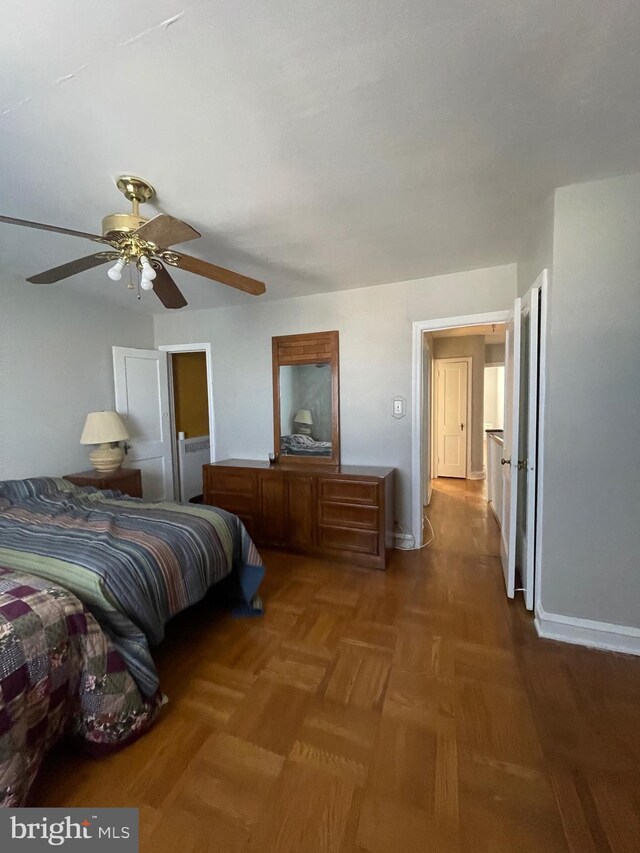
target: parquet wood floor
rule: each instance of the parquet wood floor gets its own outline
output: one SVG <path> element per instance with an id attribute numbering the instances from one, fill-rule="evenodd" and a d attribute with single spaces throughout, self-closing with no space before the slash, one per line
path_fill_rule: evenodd
<path id="1" fill-rule="evenodd" d="M 539 640 L 523 607 L 506 599 L 499 560 L 498 530 L 484 499 L 482 483 L 438 480 L 429 514 L 437 535 L 431 546 L 417 553 L 396 552 L 385 574 L 266 551 L 265 618 L 239 621 L 199 606 L 175 621 L 157 654 L 163 687 L 171 699 L 154 729 L 134 745 L 100 762 L 55 750 L 33 790 L 32 805 L 139 806 L 143 853 L 426 853 L 556 853 L 637 853 L 640 845 L 640 660 Z"/>

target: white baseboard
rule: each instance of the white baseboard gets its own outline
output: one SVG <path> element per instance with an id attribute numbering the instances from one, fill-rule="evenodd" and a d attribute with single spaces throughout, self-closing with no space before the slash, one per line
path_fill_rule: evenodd
<path id="1" fill-rule="evenodd" d="M 604 650 L 636 655 L 640 655 L 640 629 L 633 627 L 583 619 L 546 612 L 539 606 L 536 610 L 535 625 L 538 635 L 543 638 L 591 647 Z"/>
<path id="2" fill-rule="evenodd" d="M 468 475 L 467 479 L 474 480 L 480 480 L 485 479 L 486 474 L 484 470 L 477 472 L 475 472 L 471 471 Z"/>
<path id="3" fill-rule="evenodd" d="M 401 549 L 407 550 L 411 548 L 414 544 L 414 537 L 409 534 L 396 533 L 395 536 L 395 540 L 394 547 Z"/>

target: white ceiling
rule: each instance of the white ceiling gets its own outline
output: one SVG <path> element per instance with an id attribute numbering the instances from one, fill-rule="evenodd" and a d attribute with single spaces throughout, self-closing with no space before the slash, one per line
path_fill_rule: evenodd
<path id="1" fill-rule="evenodd" d="M 184 250 L 266 281 L 269 299 L 413 278 L 513 261 L 522 243 L 532 207 L 558 185 L 640 169 L 640 4 L 634 0 L 605 3 L 600 0 L 321 0 L 143 0 L 102 3 L 79 0 L 4 0 L 0 33 L 0 213 L 86 230 L 98 230 L 104 214 L 127 208 L 112 179 L 124 171 L 148 178 L 159 190 L 156 207 L 188 221 L 205 235 Z M 1 267 L 25 276 L 93 251 L 92 243 L 0 225 Z M 185 274 L 178 278 L 192 309 L 250 301 L 248 296 Z M 131 293 L 98 269 L 56 286 L 83 289 L 131 304 Z M 145 295 L 141 310 L 164 311 L 153 295 Z"/>

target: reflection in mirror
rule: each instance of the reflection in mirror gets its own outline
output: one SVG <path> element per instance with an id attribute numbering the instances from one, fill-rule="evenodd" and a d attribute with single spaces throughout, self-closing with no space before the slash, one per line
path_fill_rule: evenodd
<path id="1" fill-rule="evenodd" d="M 339 336 L 337 330 L 272 337 L 274 443 L 275 458 L 287 459 L 289 463 L 338 465 L 340 460 L 339 377 Z"/>
<path id="2" fill-rule="evenodd" d="M 281 365 L 279 369 L 280 404 L 280 423 L 281 427 L 280 452 L 282 456 L 315 456 L 330 457 L 332 453 L 332 406 L 331 365 L 327 362 L 309 364 Z"/>

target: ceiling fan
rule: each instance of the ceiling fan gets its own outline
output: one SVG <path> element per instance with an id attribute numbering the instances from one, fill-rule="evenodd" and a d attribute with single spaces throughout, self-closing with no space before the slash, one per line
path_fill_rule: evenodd
<path id="1" fill-rule="evenodd" d="M 127 175 L 117 178 L 117 187 L 132 204 L 132 213 L 117 213 L 106 216 L 102 221 L 102 236 L 0 215 L 0 222 L 76 236 L 106 245 L 111 248 L 56 267 L 26 279 L 31 283 L 40 284 L 53 283 L 111 261 L 117 261 L 108 271 L 108 276 L 115 281 L 120 280 L 125 267 L 136 268 L 140 274 L 139 285 L 144 291 L 153 289 L 165 308 L 177 309 L 186 306 L 187 302 L 165 266 L 172 267 L 196 274 L 254 295 L 265 293 L 264 283 L 183 253 L 174 251 L 169 247 L 200 237 L 200 233 L 186 223 L 167 214 L 160 214 L 150 219 L 140 216 L 139 205 L 153 198 L 156 192 L 149 183 L 139 178 Z M 129 287 L 136 287 L 131 277 Z"/>

